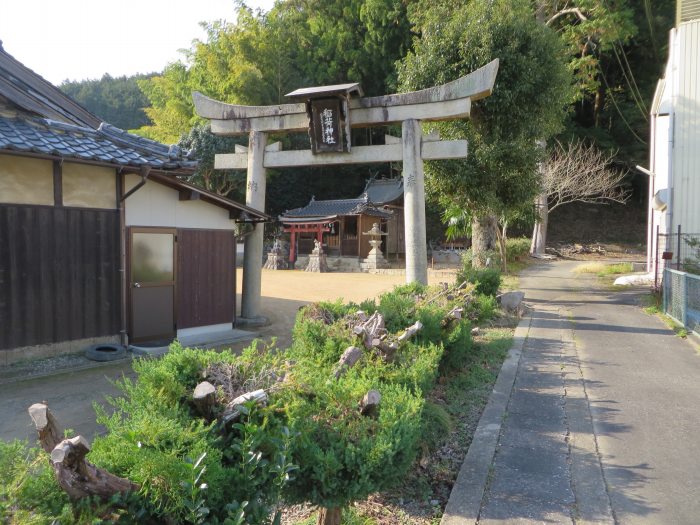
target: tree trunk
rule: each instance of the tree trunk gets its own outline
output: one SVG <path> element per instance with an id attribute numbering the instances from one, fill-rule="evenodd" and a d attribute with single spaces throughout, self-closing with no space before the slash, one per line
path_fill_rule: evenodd
<path id="1" fill-rule="evenodd" d="M 320 509 L 317 521 L 317 525 L 341 525 L 341 521 L 342 509 L 338 507 L 330 508 L 326 508 L 324 507 Z"/>
<path id="2" fill-rule="evenodd" d="M 475 217 L 472 221 L 472 267 L 477 268 L 482 268 L 487 266 L 487 260 L 491 254 L 487 252 L 491 252 L 497 248 L 496 236 L 497 220 L 495 216 L 491 215 L 479 218 Z"/>
<path id="3" fill-rule="evenodd" d="M 116 476 L 105 470 L 96 467 L 85 460 L 85 456 L 91 450 L 87 441 L 82 435 L 61 441 L 51 452 L 51 462 L 59 485 L 71 499 L 76 500 L 96 496 L 105 501 L 117 494 L 121 494 L 138 491 L 140 487 L 129 480 Z"/>
<path id="4" fill-rule="evenodd" d="M 535 222 L 530 252 L 533 255 L 544 255 L 545 251 L 549 210 L 548 209 L 547 197 L 546 194 L 540 194 L 536 200 L 536 206 L 539 219 Z"/>
<path id="5" fill-rule="evenodd" d="M 501 260 L 501 271 L 506 274 L 507 270 L 507 260 L 506 237 L 506 225 L 505 223 L 502 230 L 497 224 L 496 230 L 497 238 L 499 253 Z"/>
<path id="6" fill-rule="evenodd" d="M 35 425 L 38 435 L 38 440 L 43 450 L 50 454 L 53 450 L 62 440 L 62 433 L 56 420 L 46 404 L 42 403 L 38 403 L 30 406 L 28 410 L 30 416 Z"/>

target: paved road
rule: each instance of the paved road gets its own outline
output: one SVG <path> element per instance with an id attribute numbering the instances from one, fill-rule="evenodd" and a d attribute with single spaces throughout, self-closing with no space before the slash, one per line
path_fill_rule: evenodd
<path id="1" fill-rule="evenodd" d="M 105 396 L 112 396 L 120 393 L 112 381 L 126 375 L 132 375 L 130 361 L 113 365 L 13 383 L 0 385 L 0 440 L 25 439 L 32 443 L 36 441 L 36 433 L 26 409 L 32 404 L 46 400 L 61 425 L 67 426 L 91 440 L 102 429 L 95 423 L 95 413 L 91 403 L 96 402 L 104 403 Z"/>
<path id="2" fill-rule="evenodd" d="M 639 296 L 635 291 L 608 291 L 590 277 L 578 277 L 570 272 L 577 263 L 561 262 L 538 265 L 528 270 L 521 279 L 527 302 L 534 307 L 529 334 L 524 346 L 479 515 L 479 524 L 551 523 L 700 524 L 700 357 L 690 343 L 675 336 L 658 318 L 645 314 L 637 304 Z"/>

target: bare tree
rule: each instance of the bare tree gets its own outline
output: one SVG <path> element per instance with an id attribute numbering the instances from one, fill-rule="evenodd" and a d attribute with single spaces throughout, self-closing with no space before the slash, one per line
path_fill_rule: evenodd
<path id="1" fill-rule="evenodd" d="M 574 202 L 594 203 L 613 202 L 623 203 L 629 198 L 629 191 L 621 185 L 627 172 L 614 169 L 612 165 L 614 154 L 601 151 L 593 145 L 580 141 L 574 141 L 564 145 L 558 143 L 548 160 L 541 164 L 543 193 L 535 200 L 539 218 L 535 224 L 530 252 L 534 255 L 543 255 L 545 250 L 548 216 L 551 211 L 562 205 Z"/>

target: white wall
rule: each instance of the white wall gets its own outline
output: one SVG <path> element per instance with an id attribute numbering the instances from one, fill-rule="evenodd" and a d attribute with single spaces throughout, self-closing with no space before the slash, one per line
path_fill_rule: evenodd
<path id="1" fill-rule="evenodd" d="M 180 201 L 178 191 L 149 180 L 146 185 L 127 198 L 125 202 L 125 218 L 127 226 L 175 227 L 184 228 L 232 230 L 235 222 L 229 219 L 229 212 L 224 209 L 199 200 Z M 141 181 L 141 176 L 127 174 L 125 184 L 126 191 L 128 191 Z"/>
<path id="2" fill-rule="evenodd" d="M 672 170 L 673 200 L 673 232 L 680 223 L 683 232 L 700 233 L 700 20 L 680 24 L 677 31 L 673 48 L 677 49 L 677 67 L 674 67 L 673 114 L 673 147 Z"/>

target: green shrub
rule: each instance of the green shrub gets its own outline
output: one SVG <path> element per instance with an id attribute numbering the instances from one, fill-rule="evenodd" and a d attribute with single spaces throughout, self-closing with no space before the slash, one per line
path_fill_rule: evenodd
<path id="1" fill-rule="evenodd" d="M 461 283 L 465 281 L 476 285 L 475 291 L 479 294 L 494 296 L 498 293 L 501 281 L 501 276 L 500 271 L 494 268 L 487 268 L 477 269 L 466 266 L 457 274 L 457 282 Z"/>
<path id="2" fill-rule="evenodd" d="M 422 397 L 401 386 L 379 383 L 357 374 L 348 374 L 340 381 L 329 380 L 327 376 L 319 375 L 314 382 L 310 377 L 305 378 L 309 387 L 308 394 L 292 391 L 286 393 L 285 400 L 289 423 L 297 435 L 293 445 L 293 456 L 300 469 L 286 489 L 287 497 L 294 502 L 305 502 L 329 508 L 345 507 L 352 501 L 365 498 L 371 493 L 388 488 L 398 482 L 413 461 L 420 432 L 420 415 L 423 403 Z M 382 397 L 377 418 L 361 415 L 357 404 L 370 389 L 377 389 Z"/>
<path id="3" fill-rule="evenodd" d="M 454 428 L 454 424 L 452 416 L 440 405 L 430 401 L 425 401 L 421 417 L 421 429 L 420 446 L 422 454 L 425 456 L 435 451 L 444 441 Z"/>
<path id="4" fill-rule="evenodd" d="M 506 258 L 508 263 L 520 260 L 527 256 L 529 253 L 531 244 L 531 240 L 526 237 L 521 237 L 517 238 L 506 238 Z"/>
<path id="5" fill-rule="evenodd" d="M 445 348 L 440 365 L 440 371 L 441 375 L 445 375 L 455 370 L 462 369 L 473 346 L 471 331 L 472 325 L 467 319 L 463 319 L 457 325 L 453 331 L 449 334 L 445 343 Z"/>
<path id="6" fill-rule="evenodd" d="M 36 447 L 29 448 L 26 442 L 17 440 L 10 442 L 0 441 L 0 523 L 48 525 L 55 521 L 62 522 L 71 514 L 68 498 L 62 491 L 55 480 L 53 470 L 50 466 L 48 455 L 42 450 Z"/>
<path id="7" fill-rule="evenodd" d="M 208 509 L 207 520 L 221 521 L 238 513 L 244 524 L 269 523 L 283 484 L 291 468 L 289 461 L 290 438 L 281 416 L 270 407 L 251 407 L 228 432 L 222 433 L 215 423 L 208 423 L 193 412 L 188 401 L 195 386 L 202 378 L 203 373 L 210 365 L 240 363 L 251 377 L 260 372 L 262 367 L 280 363 L 276 355 L 261 360 L 254 344 L 239 357 L 229 353 L 186 349 L 174 344 L 170 352 L 158 360 L 145 359 L 135 363 L 134 367 L 138 375 L 137 381 L 122 380 L 119 384 L 125 396 L 109 400 L 115 411 L 110 415 L 97 406 L 98 422 L 109 429 L 106 435 L 95 440 L 90 460 L 116 474 L 130 479 L 141 485 L 139 496 L 147 500 L 151 518 L 192 524 L 195 514 L 192 509 L 199 506 Z M 198 490 L 197 499 L 193 501 L 192 476 L 194 461 L 202 456 L 203 473 L 201 477 L 207 488 Z"/>
<path id="8" fill-rule="evenodd" d="M 418 283 L 413 283 L 397 287 L 390 292 L 385 293 L 380 297 L 377 309 L 384 317 L 386 329 L 390 332 L 398 332 L 403 330 L 416 321 L 416 297 L 425 293 L 426 287 Z"/>

